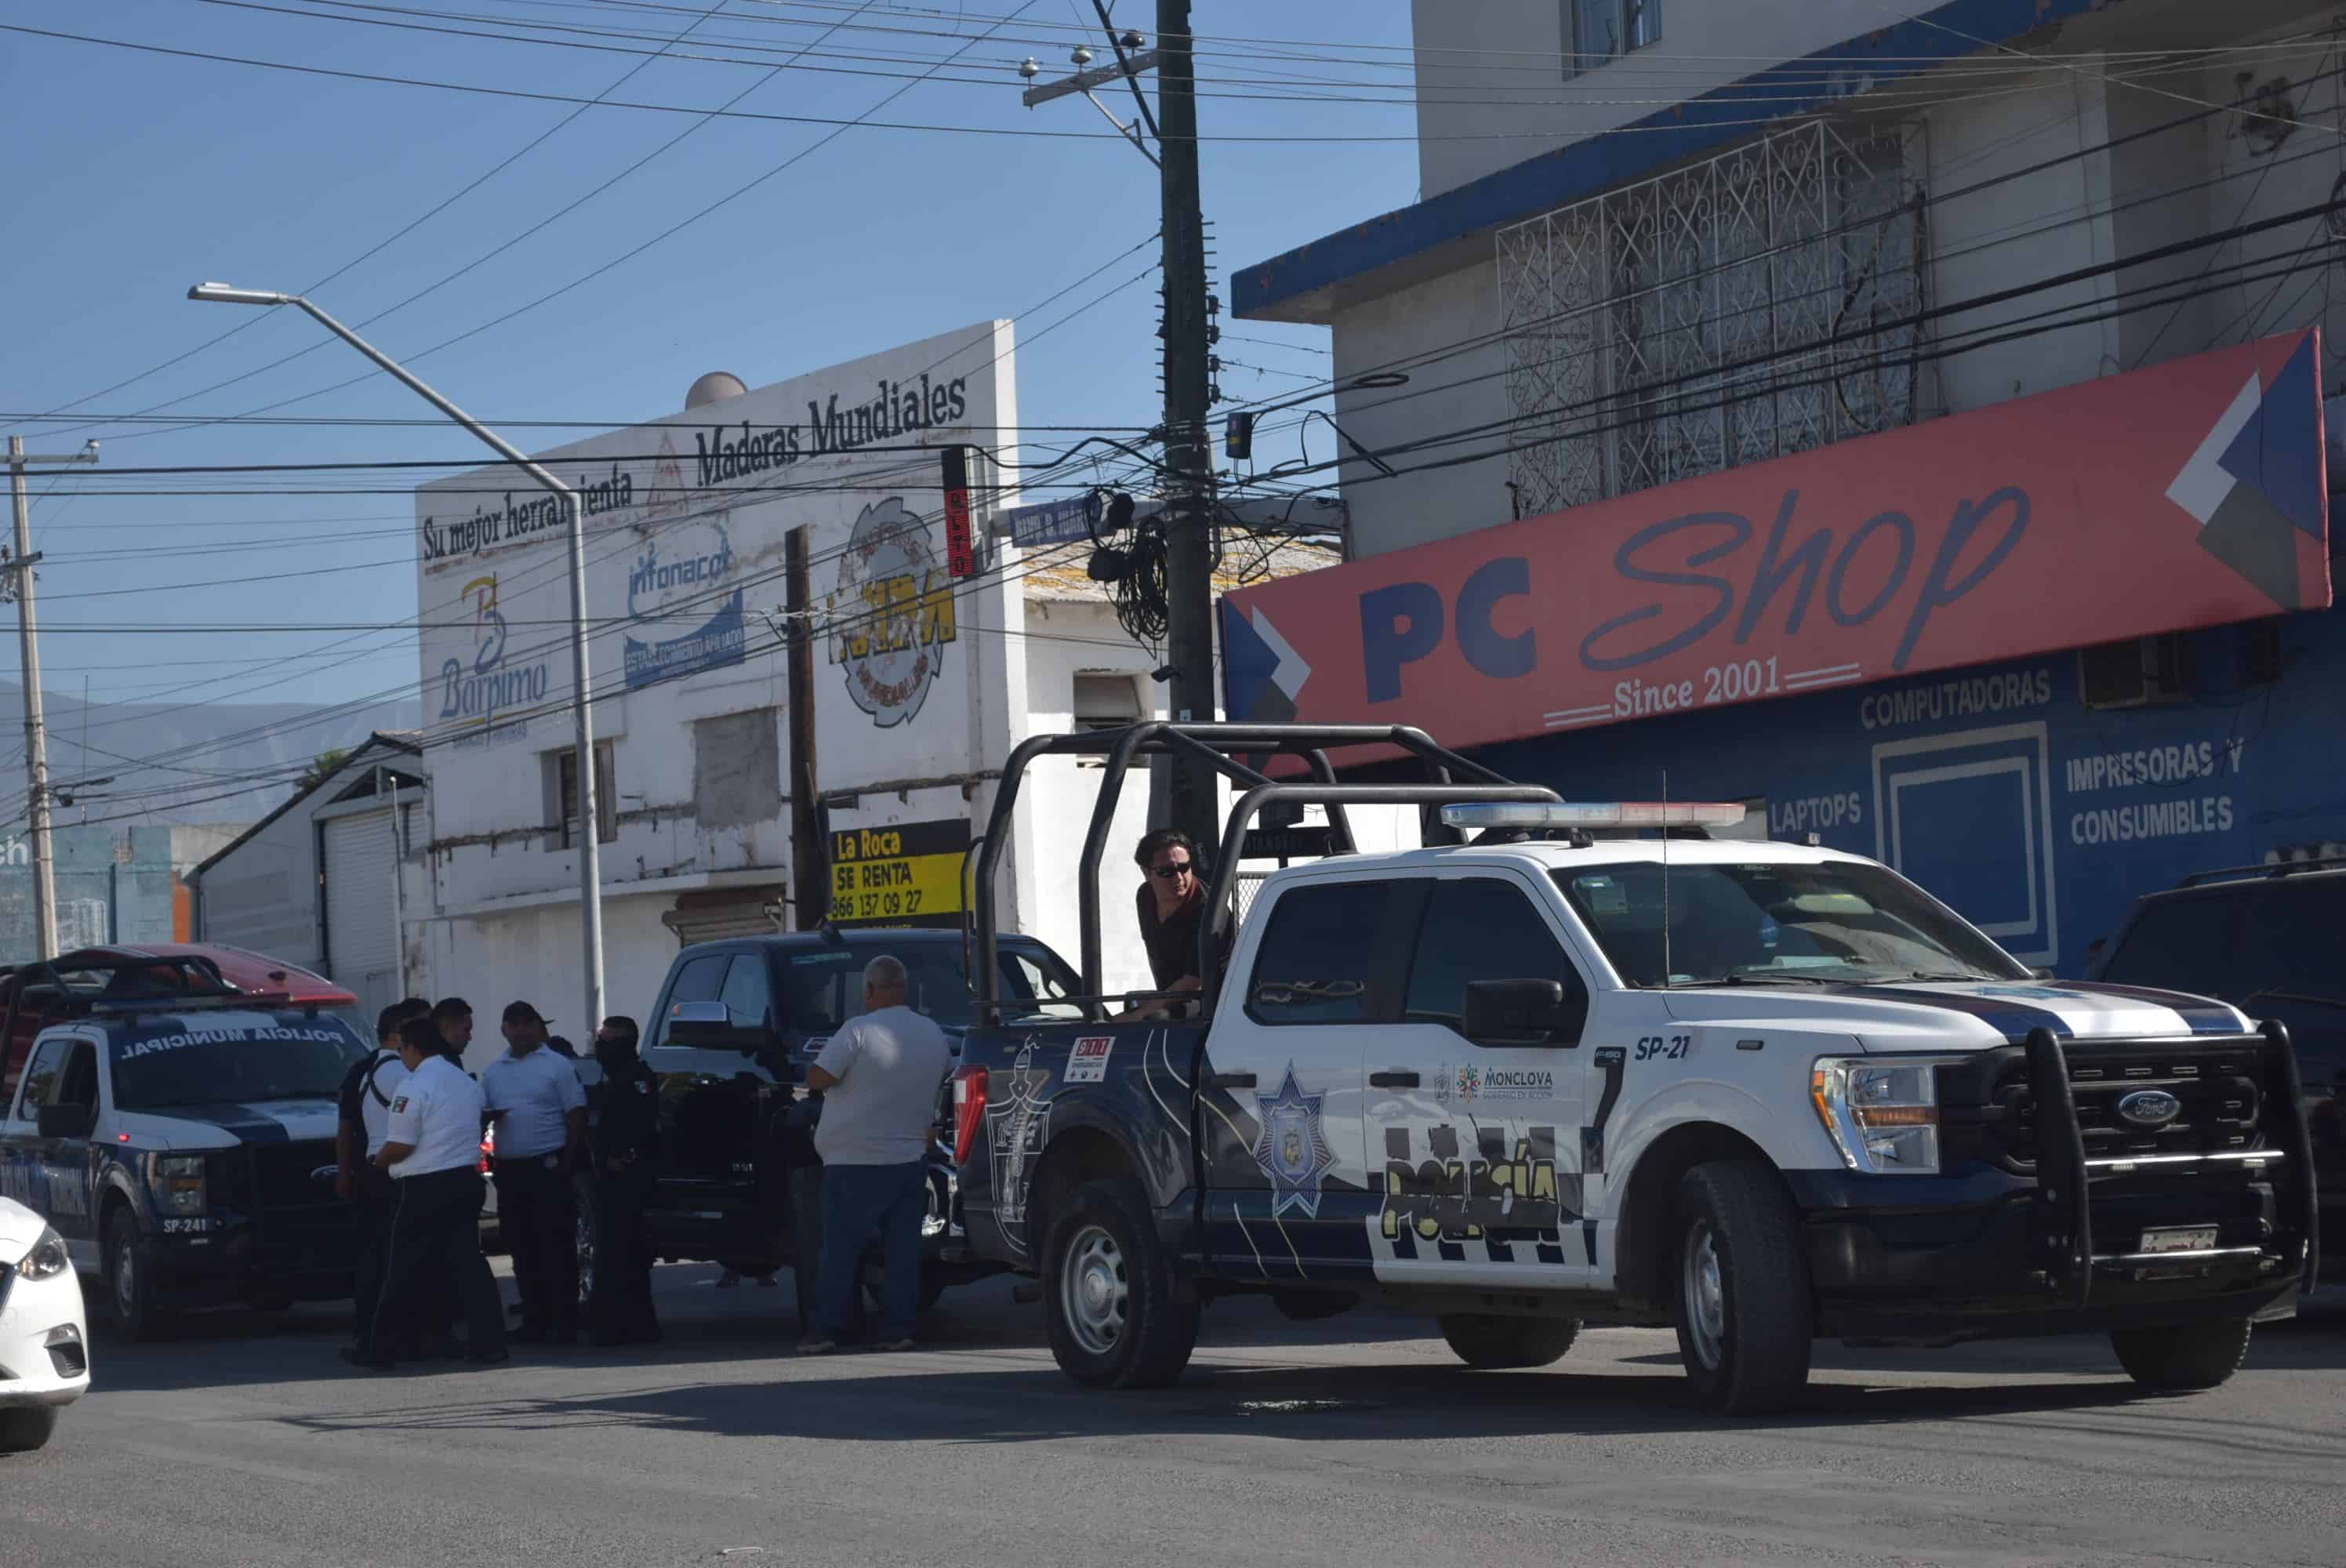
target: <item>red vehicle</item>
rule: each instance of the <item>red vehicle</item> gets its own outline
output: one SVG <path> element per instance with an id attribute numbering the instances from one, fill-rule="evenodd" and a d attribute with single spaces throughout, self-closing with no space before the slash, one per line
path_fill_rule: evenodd
<path id="1" fill-rule="evenodd" d="M 12 1089 L 35 1039 L 45 1026 L 75 1014 L 78 1006 L 99 997 L 233 992 L 269 996 L 277 1005 L 315 1006 L 341 1016 L 364 1042 L 373 1042 L 373 1030 L 355 993 L 310 971 L 236 946 L 176 942 L 90 947 L 66 953 L 47 963 L 19 964 L 0 972 L 0 1095 Z"/>

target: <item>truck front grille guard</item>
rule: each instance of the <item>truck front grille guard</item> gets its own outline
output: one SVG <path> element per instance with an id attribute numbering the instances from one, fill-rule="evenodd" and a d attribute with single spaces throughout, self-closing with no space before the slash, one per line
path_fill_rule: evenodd
<path id="1" fill-rule="evenodd" d="M 2035 1115 L 2037 1200 L 2042 1218 L 2040 1229 L 2052 1253 L 2050 1273 L 2054 1290 L 2072 1308 L 2081 1309 L 2088 1303 L 2094 1266 L 2087 1171 L 2082 1135 L 2076 1117 L 2065 1051 L 2050 1029 L 2040 1027 L 2030 1032 L 2025 1043 Z"/>
<path id="2" fill-rule="evenodd" d="M 2274 1118 L 2268 1131 L 2286 1152 L 2290 1167 L 2285 1186 L 2277 1182 L 2277 1196 L 2284 1197 L 2282 1218 L 2285 1224 L 2293 1217 L 2304 1244 L 2300 1282 L 2302 1292 L 2314 1290 L 2319 1270 L 2318 1185 L 2312 1155 L 2310 1126 L 2305 1107 L 2298 1062 L 2285 1025 L 2276 1021 L 2266 1021 L 2258 1031 L 2266 1038 L 2267 1084 L 2278 1084 L 2280 1093 L 2267 1095 L 2267 1114 Z"/>
<path id="3" fill-rule="evenodd" d="M 2243 1163 L 2258 1168 L 2269 1161 L 2288 1167 L 2276 1185 L 2280 1234 L 2301 1238 L 2300 1288 L 2310 1292 L 2319 1272 L 2318 1200 L 2310 1137 L 2298 1064 L 2284 1025 L 2270 1021 L 2261 1025 L 2267 1090 L 2259 1107 L 2261 1130 L 2273 1147 L 2261 1151 L 2087 1161 L 2064 1047 L 2049 1028 L 2033 1030 L 2025 1043 L 2035 1121 L 2037 1199 L 2042 1218 L 2039 1229 L 2048 1247 L 2052 1288 L 2069 1308 L 2087 1306 L 2096 1266 L 2128 1267 L 2157 1262 L 2186 1264 L 2249 1256 L 2258 1249 L 2231 1248 L 2203 1254 L 2095 1256 L 2089 1187 L 2096 1166 L 2113 1175 L 2127 1174 L 2143 1166 Z"/>

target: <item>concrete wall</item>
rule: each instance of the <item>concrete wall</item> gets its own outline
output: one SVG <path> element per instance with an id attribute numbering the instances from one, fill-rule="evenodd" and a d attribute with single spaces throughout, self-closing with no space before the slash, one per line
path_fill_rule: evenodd
<path id="1" fill-rule="evenodd" d="M 1504 344 L 1494 340 L 1406 370 L 1411 382 L 1396 389 L 1339 392 L 1335 417 L 1346 433 L 1373 451 L 1435 433 L 1485 426 L 1483 436 L 1391 460 L 1396 470 L 1505 444 L 1502 422 L 1509 417 Z M 1340 314 L 1333 335 L 1334 378 L 1340 386 L 1420 354 L 1440 352 L 1495 332 L 1500 321 L 1496 262 L 1487 254 L 1469 267 L 1359 305 Z M 1353 553 L 1362 556 L 1469 531 L 1509 519 L 1506 459 L 1494 458 L 1386 479 L 1366 462 L 1347 462 L 1339 471 L 1352 518 Z M 1333 439 L 1321 424 L 1305 434 L 1315 459 Z"/>
<path id="2" fill-rule="evenodd" d="M 1794 58 L 1933 8 L 1907 0 L 1804 0 L 1798 5 L 1752 4 L 1750 0 L 1661 0 L 1661 37 L 1655 46 L 1577 76 L 1571 70 L 1566 17 L 1574 0 L 1413 0 L 1422 198 L 1432 197 L 1531 158 L 1621 127 L 1748 76 L 1770 60 Z M 1857 74 L 1839 90 L 1862 92 L 1872 83 Z"/>
<path id="3" fill-rule="evenodd" d="M 1937 309 L 2320 204 L 2336 178 L 2341 51 L 2239 56 L 2254 67 L 2245 90 L 2235 60 L 2132 83 L 2117 79 L 2143 68 L 2127 51 L 2206 39 L 2206 14 L 2160 0 L 2129 0 L 2059 31 L 2064 65 L 2029 71 L 2003 56 L 1974 56 L 1902 93 L 1942 100 L 1923 110 L 1881 97 L 1851 103 L 1910 126 L 1908 180 L 1929 193 L 1925 302 Z M 1948 355 L 1923 368 L 1917 415 L 1933 418 L 2316 323 L 2333 344 L 2346 330 L 2346 292 L 2326 288 L 2317 270 L 2231 284 L 2229 270 L 2245 261 L 2270 274 L 2327 237 L 2320 217 L 1933 319 L 1929 341 L 1945 347 L 2035 327 L 2048 311 L 2107 317 Z M 1788 9 L 1665 0 L 1663 44 L 1651 61 L 1636 56 L 1559 87 L 1565 97 L 1537 111 L 1565 124 L 1563 105 L 1603 92 L 1626 99 L 1698 91 L 1713 67 L 1739 75 L 1880 24 L 1884 8 L 1833 3 Z M 1501 314 L 1496 267 L 1488 251 L 1447 273 L 1371 298 L 1348 298 L 1331 318 L 1337 376 L 1345 380 L 1495 331 Z M 1341 470 L 1358 555 L 1373 555 L 1508 520 L 1504 457 L 1390 479 L 1354 461 Z M 1409 387 L 1340 396 L 1338 419 L 1364 443 L 1375 448 L 1507 420 L 1504 345 L 1494 341 L 1412 370 Z M 1455 98 L 1500 84 L 1502 57 L 1434 51 L 1558 49 L 1558 6 L 1492 3 L 1416 6 L 1421 77 Z M 1422 146 L 1430 191 L 1530 156 L 1519 143 L 1426 140 Z M 1429 102 L 1421 105 L 1421 127 L 1429 138 L 1525 124 L 1535 111 Z M 2229 45 L 2301 36 L 2319 8 L 2243 0 Z M 2256 87 L 2281 77 L 2275 113 L 2303 129 L 2223 115 L 2159 130 L 2199 105 L 2252 102 Z M 1504 444 L 1496 433 L 1395 461 L 1396 466 Z M 1623 102 L 1570 124 L 1621 123 L 1653 106 Z M 2171 302 L 2147 290 L 2196 291 L 2205 297 Z M 1974 81 L 1984 59 L 2004 74 Z"/>
<path id="4" fill-rule="evenodd" d="M 325 964 L 320 916 L 317 827 L 309 811 L 296 809 L 269 823 L 199 878 L 197 905 L 197 940 L 235 944 L 321 973 Z"/>

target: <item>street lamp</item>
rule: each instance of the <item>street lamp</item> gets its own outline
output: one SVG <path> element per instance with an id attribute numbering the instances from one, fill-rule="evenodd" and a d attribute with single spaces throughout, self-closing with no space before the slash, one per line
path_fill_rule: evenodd
<path id="1" fill-rule="evenodd" d="M 576 730 L 576 799 L 579 830 L 586 1011 L 581 1027 L 592 1032 L 604 1017 L 604 974 L 600 888 L 599 821 L 589 689 L 583 504 L 574 490 L 309 300 L 298 294 L 236 288 L 214 280 L 190 287 L 188 297 L 195 300 L 262 306 L 294 305 L 471 433 L 553 494 L 566 521 L 572 616 L 570 636 L 574 682 L 573 710 Z"/>

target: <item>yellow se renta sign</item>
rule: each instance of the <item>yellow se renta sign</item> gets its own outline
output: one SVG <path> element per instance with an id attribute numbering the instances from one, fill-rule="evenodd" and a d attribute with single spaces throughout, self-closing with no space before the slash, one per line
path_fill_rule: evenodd
<path id="1" fill-rule="evenodd" d="M 970 837 L 966 820 L 945 820 L 836 830 L 831 836 L 832 925 L 958 927 L 964 911 L 963 877 Z"/>

